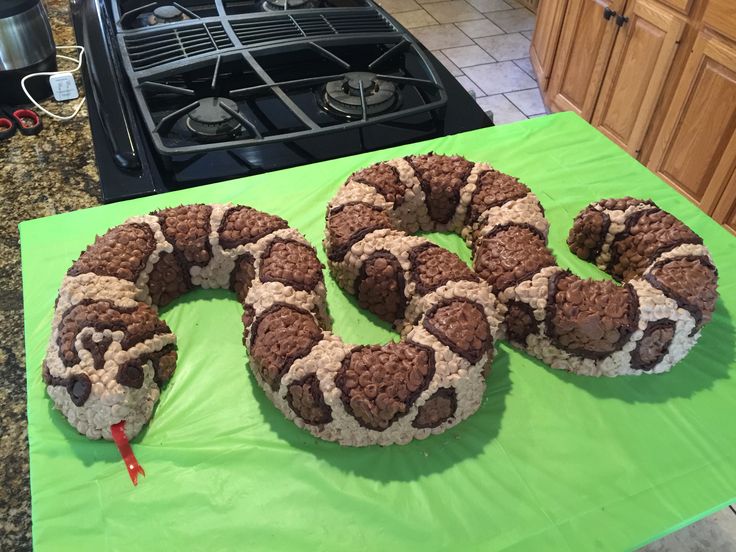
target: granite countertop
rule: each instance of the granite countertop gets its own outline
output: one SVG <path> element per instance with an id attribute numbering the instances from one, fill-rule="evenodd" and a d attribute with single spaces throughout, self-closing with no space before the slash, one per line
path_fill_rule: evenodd
<path id="1" fill-rule="evenodd" d="M 93 206 L 100 203 L 98 178 L 86 109 L 70 122 L 60 122 L 41 114 L 44 128 L 38 136 L 24 136 L 18 133 L 10 139 L 0 142 L 0 165 L 3 169 L 3 178 L 0 182 L 0 450 L 0 550 L 27 550 L 31 548 L 31 520 L 26 405 L 25 358 L 23 336 L 23 312 L 18 223 L 25 220 Z M 74 45 L 75 41 L 68 11 L 68 0 L 46 0 L 56 45 Z M 52 100 L 41 104 L 55 113 L 68 113 L 75 103 L 58 104 Z M 70 68 L 73 63 L 60 60 L 60 69 Z"/>

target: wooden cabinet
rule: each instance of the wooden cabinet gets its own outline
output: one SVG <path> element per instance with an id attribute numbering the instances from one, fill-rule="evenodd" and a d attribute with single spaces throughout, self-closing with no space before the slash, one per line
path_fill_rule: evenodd
<path id="1" fill-rule="evenodd" d="M 736 0 L 568 0 L 562 9 L 556 0 L 542 0 L 530 52 L 546 105 L 553 111 L 567 110 L 578 113 L 731 231 L 736 233 Z M 611 18 L 603 18 L 607 7 Z"/>
<path id="2" fill-rule="evenodd" d="M 736 172 L 733 172 L 727 185 L 712 214 L 713 218 L 733 233 L 736 234 Z"/>
<path id="3" fill-rule="evenodd" d="M 648 165 L 659 176 L 677 188 L 708 213 L 712 212 L 726 185 L 731 180 L 736 158 L 736 45 L 702 32 L 695 44 L 677 88 Z"/>
<path id="4" fill-rule="evenodd" d="M 553 62 L 557 48 L 561 29 L 561 25 L 567 6 L 567 0 L 542 0 L 538 10 L 537 23 L 530 49 L 530 59 L 537 76 L 539 85 L 542 91 L 547 89 Z"/>
<path id="5" fill-rule="evenodd" d="M 625 14 L 628 20 L 618 33 L 592 120 L 595 126 L 634 157 L 638 157 L 640 148 L 659 98 L 685 24 L 684 20 L 650 0 L 639 0 L 628 5 Z"/>
<path id="6" fill-rule="evenodd" d="M 703 25 L 720 33 L 731 39 L 736 41 L 736 2 L 733 0 L 711 0 L 707 6 L 703 18 Z"/>
<path id="7" fill-rule="evenodd" d="M 606 11 L 620 13 L 624 6 L 626 0 L 569 0 L 562 27 L 546 98 L 550 108 L 555 111 L 573 111 L 590 121 L 610 55 L 613 42 L 619 28 L 611 16 L 607 20 L 605 16 Z"/>

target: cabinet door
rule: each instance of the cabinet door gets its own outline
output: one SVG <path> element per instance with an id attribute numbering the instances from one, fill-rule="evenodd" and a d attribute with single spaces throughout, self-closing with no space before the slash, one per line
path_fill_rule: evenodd
<path id="1" fill-rule="evenodd" d="M 538 9 L 536 24 L 530 49 L 531 62 L 536 74 L 540 89 L 544 92 L 547 88 L 562 26 L 562 22 L 567 4 L 567 0 L 542 0 Z"/>
<path id="2" fill-rule="evenodd" d="M 626 0 L 569 0 L 557 53 L 547 94 L 549 106 L 554 111 L 574 111 L 587 120 L 591 118 L 610 55 L 614 39 L 619 28 L 615 22 L 615 16 L 607 20 L 603 16 L 606 7 L 620 14 Z"/>
<path id="3" fill-rule="evenodd" d="M 627 5 L 628 22 L 624 24 L 618 34 L 591 123 L 636 158 L 655 109 L 686 22 L 668 10 L 658 6 L 650 0 L 636 0 Z"/>
<path id="4" fill-rule="evenodd" d="M 736 2 L 733 0 L 710 0 L 706 8 L 703 18 L 703 22 L 706 26 L 715 30 L 736 41 Z"/>
<path id="5" fill-rule="evenodd" d="M 731 176 L 732 168 L 736 162 L 736 56 L 736 46 L 717 37 L 701 32 L 696 40 L 653 150 L 648 166 L 660 177 L 678 189 L 708 213 L 712 212 Z"/>
<path id="6" fill-rule="evenodd" d="M 736 171 L 733 171 L 723 193 L 718 200 L 715 207 L 712 215 L 714 219 L 736 235 Z"/>

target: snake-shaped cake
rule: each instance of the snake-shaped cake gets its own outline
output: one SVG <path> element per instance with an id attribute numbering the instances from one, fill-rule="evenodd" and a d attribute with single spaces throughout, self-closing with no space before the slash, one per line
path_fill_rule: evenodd
<path id="1" fill-rule="evenodd" d="M 343 290 L 356 296 L 359 304 L 395 326 L 402 339 L 384 345 L 352 346 L 331 333 L 321 264 L 313 247 L 281 218 L 245 206 L 192 204 L 131 218 L 96 239 L 73 264 L 60 287 L 43 374 L 49 396 L 76 429 L 90 438 L 111 438 L 111 427 L 123 422 L 126 437 L 134 437 L 150 417 L 162 385 L 172 376 L 176 363 L 175 337 L 156 310 L 195 287 L 232 289 L 243 306 L 244 340 L 253 374 L 269 398 L 288 418 L 318 437 L 352 446 L 401 443 L 444 431 L 471 415 L 480 406 L 496 338 L 503 338 L 554 367 L 589 375 L 645 374 L 666 371 L 694 345 L 715 307 L 717 273 L 707 249 L 688 227 L 650 202 L 629 198 L 605 200 L 590 205 L 576 217 L 568 242 L 573 251 L 622 282 L 583 280 L 557 265 L 546 243 L 548 224 L 538 198 L 518 179 L 461 157 L 427 154 L 378 163 L 354 173 L 327 206 L 325 247 L 331 274 Z M 452 253 L 414 234 L 417 230 L 458 232 L 473 250 L 474 271 Z"/>

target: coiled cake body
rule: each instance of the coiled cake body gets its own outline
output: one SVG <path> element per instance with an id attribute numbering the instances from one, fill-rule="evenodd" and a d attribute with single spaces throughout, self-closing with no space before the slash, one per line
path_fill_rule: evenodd
<path id="1" fill-rule="evenodd" d="M 244 338 L 252 373 L 269 398 L 290 419 L 318 437 L 354 446 L 401 443 L 441 432 L 472 414 L 480 405 L 485 387 L 484 374 L 493 356 L 493 339 L 501 322 L 494 295 L 457 257 L 445 251 L 473 282 L 443 291 L 443 302 L 407 330 L 401 341 L 381 346 L 351 346 L 331 333 L 321 264 L 313 247 L 282 219 L 244 206 L 224 205 L 187 205 L 133 218 L 98 238 L 77 260 L 62 283 L 43 372 L 48 393 L 73 426 L 90 438 L 111 438 L 110 426 L 124 420 L 127 438 L 135 436 L 150 417 L 162 385 L 172 376 L 176 361 L 175 338 L 155 310 L 195 287 L 232 289 L 243 305 Z M 386 274 L 380 255 L 368 272 Z"/>
<path id="2" fill-rule="evenodd" d="M 567 242 L 576 255 L 597 265 L 622 283 L 581 279 L 558 265 L 547 243 L 548 223 L 538 199 L 522 182 L 483 163 L 473 163 L 463 158 L 429 154 L 385 161 L 354 173 L 337 193 L 328 208 L 325 246 L 333 276 L 345 290 L 356 295 L 361 305 L 390 321 L 403 333 L 408 330 L 437 297 L 407 283 L 404 288 L 405 304 L 397 299 L 389 306 L 378 303 L 369 291 L 360 287 L 364 270 L 379 253 L 384 262 L 403 269 L 396 282 L 413 282 L 422 280 L 412 262 L 431 251 L 419 238 L 403 239 L 400 231 L 452 231 L 461 235 L 472 249 L 474 272 L 490 286 L 499 303 L 499 314 L 504 318 L 500 336 L 553 367 L 585 375 L 633 375 L 664 372 L 681 359 L 697 341 L 702 326 L 711 318 L 717 296 L 717 271 L 703 241 L 683 223 L 651 202 L 630 198 L 604 200 L 591 204 L 577 216 Z M 452 265 L 439 261 L 436 273 L 452 272 Z"/>
<path id="3" fill-rule="evenodd" d="M 126 435 L 132 439 L 149 419 L 163 384 L 172 376 L 176 365 L 175 337 L 156 311 L 194 287 L 232 289 L 243 306 L 244 339 L 252 372 L 268 397 L 289 419 L 318 437 L 353 446 L 401 443 L 444 431 L 474 413 L 481 404 L 495 338 L 504 338 L 553 367 L 587 375 L 631 375 L 665 372 L 695 344 L 716 303 L 717 272 L 706 247 L 688 227 L 650 202 L 629 198 L 594 202 L 577 216 L 567 241 L 574 252 L 623 282 L 583 280 L 558 265 L 547 245 L 548 223 L 538 199 L 523 183 L 486 165 L 455 157 L 428 154 L 382 162 L 353 174 L 328 205 L 324 246 L 333 279 L 362 306 L 393 325 L 402 337 L 398 343 L 353 347 L 331 333 L 321 264 L 313 247 L 282 219 L 241 205 L 186 205 L 132 218 L 98 238 L 71 267 L 60 288 L 43 375 L 50 397 L 75 428 L 90 438 L 111 438 L 111 426 L 124 420 Z M 457 256 L 412 233 L 419 231 L 456 231 L 473 250 L 473 271 Z"/>

